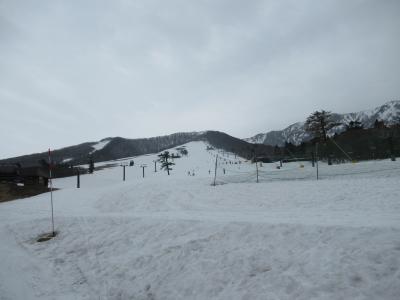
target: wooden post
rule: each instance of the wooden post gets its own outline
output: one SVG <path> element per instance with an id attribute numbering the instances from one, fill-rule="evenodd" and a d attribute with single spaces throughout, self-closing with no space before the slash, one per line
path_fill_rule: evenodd
<path id="1" fill-rule="evenodd" d="M 154 164 L 154 172 L 157 172 L 156 165 L 157 161 L 155 159 Z"/>
<path id="2" fill-rule="evenodd" d="M 77 188 L 80 188 L 80 172 L 78 167 L 77 172 Z"/>
<path id="3" fill-rule="evenodd" d="M 123 165 L 123 181 L 125 181 L 126 177 L 125 167 L 127 166 Z"/>

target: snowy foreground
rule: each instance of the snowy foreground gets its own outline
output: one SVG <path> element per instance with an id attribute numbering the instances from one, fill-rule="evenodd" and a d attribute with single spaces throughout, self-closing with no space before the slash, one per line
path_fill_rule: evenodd
<path id="1" fill-rule="evenodd" d="M 400 162 L 379 161 L 329 166 L 320 163 L 321 180 L 315 181 L 315 169 L 308 164 L 291 163 L 278 170 L 275 164 L 264 164 L 260 169 L 260 183 L 256 183 L 255 166 L 235 157 L 231 154 L 223 156 L 218 169 L 217 187 L 211 186 L 216 151 L 206 151 L 206 145 L 200 141 L 187 144 L 189 155 L 177 160 L 170 177 L 163 171 L 154 172 L 154 154 L 135 158 L 135 166 L 126 168 L 126 181 L 122 182 L 122 168 L 118 166 L 82 176 L 80 189 L 75 189 L 76 177 L 54 180 L 54 185 L 61 189 L 53 193 L 57 238 L 38 244 L 35 237 L 50 230 L 50 193 L 26 199 L 0 204 L 0 299 L 400 299 Z M 144 179 L 139 164 L 147 163 Z"/>

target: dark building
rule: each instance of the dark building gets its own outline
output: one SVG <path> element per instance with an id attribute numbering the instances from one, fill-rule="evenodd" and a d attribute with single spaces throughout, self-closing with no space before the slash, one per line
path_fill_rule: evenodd
<path id="1" fill-rule="evenodd" d="M 374 128 L 377 129 L 385 129 L 386 127 L 384 121 L 379 121 L 377 118 L 376 121 L 374 123 Z"/>
<path id="2" fill-rule="evenodd" d="M 8 164 L 0 165 L 0 182 L 22 183 L 25 185 L 41 185 L 48 186 L 49 176 L 49 170 L 47 166 L 41 162 L 37 162 L 39 163 L 27 165 L 15 164 Z"/>

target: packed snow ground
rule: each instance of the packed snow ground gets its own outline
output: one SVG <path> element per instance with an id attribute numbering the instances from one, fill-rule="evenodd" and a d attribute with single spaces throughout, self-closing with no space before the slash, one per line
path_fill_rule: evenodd
<path id="1" fill-rule="evenodd" d="M 76 190 L 76 178 L 55 179 L 54 203 L 57 237 L 47 242 L 38 243 L 34 240 L 39 234 L 50 231 L 50 197 L 48 193 L 34 197 L 0 204 L 0 299 L 400 299 L 400 162 L 378 161 L 330 166 L 320 163 L 320 181 L 315 181 L 315 169 L 308 164 L 291 163 L 278 170 L 275 164 L 264 164 L 259 169 L 260 183 L 256 183 L 255 165 L 233 155 L 206 150 L 206 145 L 200 141 L 186 144 L 189 156 L 174 160 L 176 164 L 169 177 L 164 171 L 153 172 L 156 155 L 147 155 L 114 162 L 117 166 L 104 169 L 93 174 L 81 176 L 81 188 Z M 216 154 L 220 155 L 216 186 L 211 186 Z M 136 166 L 126 168 L 126 181 L 122 182 L 122 168 L 118 165 L 127 163 L 133 159 Z M 145 178 L 142 178 L 142 164 L 146 164 Z"/>

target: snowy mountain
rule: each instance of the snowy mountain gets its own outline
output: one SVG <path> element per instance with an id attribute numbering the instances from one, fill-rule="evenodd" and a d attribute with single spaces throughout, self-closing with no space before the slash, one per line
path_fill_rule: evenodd
<path id="1" fill-rule="evenodd" d="M 215 147 L 241 155 L 245 157 L 255 154 L 252 151 L 254 145 L 240 139 L 231 136 L 222 132 L 214 131 L 205 131 L 201 132 L 187 132 L 175 133 L 170 135 L 147 138 L 135 139 L 128 139 L 120 137 L 105 138 L 97 142 L 89 142 L 52 151 L 52 159 L 57 163 L 63 163 L 75 165 L 80 164 L 84 164 L 88 162 L 88 156 L 92 157 L 95 162 L 100 162 L 146 154 L 155 153 L 193 141 L 204 141 Z M 0 163 L 35 163 L 40 160 L 47 160 L 47 152 L 33 154 L 0 160 Z M 257 153 L 261 155 L 268 155 L 272 153 L 272 147 L 265 145 L 263 147 L 257 146 Z"/>
<path id="2" fill-rule="evenodd" d="M 310 135 L 305 131 L 304 126 L 305 122 L 298 122 L 280 131 L 271 131 L 267 133 L 261 133 L 244 140 L 236 138 L 222 132 L 214 131 L 190 132 L 182 132 L 169 135 L 148 138 L 132 139 L 128 139 L 120 137 L 109 137 L 96 142 L 88 142 L 52 151 L 52 157 L 55 162 L 74 165 L 87 163 L 90 155 L 95 162 L 105 161 L 146 154 L 155 153 L 190 142 L 197 141 L 204 141 L 215 147 L 226 151 L 233 152 L 243 157 L 252 157 L 256 151 L 258 156 L 273 156 L 273 146 L 277 145 L 282 146 L 287 141 L 297 145 L 304 141 L 310 140 Z M 363 111 L 357 113 L 339 114 L 333 114 L 334 121 L 338 123 L 345 124 L 353 120 L 360 120 L 366 129 L 374 125 L 375 120 L 382 120 L 388 125 L 395 123 L 400 114 L 400 101 L 391 101 L 381 106 L 371 110 Z M 0 163 L 18 163 L 25 164 L 36 163 L 40 160 L 48 160 L 47 152 L 38 153 L 0 160 Z M 329 134 L 339 133 L 345 130 L 345 125 L 340 125 L 331 130 Z M 257 143 L 257 147 L 253 146 Z"/>
<path id="3" fill-rule="evenodd" d="M 89 155 L 97 162 L 150 153 L 155 153 L 165 149 L 186 143 L 197 139 L 202 135 L 195 132 L 190 133 L 177 133 L 169 135 L 149 138 L 133 139 L 127 139 L 120 137 L 111 137 L 103 139 L 97 142 L 89 142 L 52 151 L 52 157 L 55 162 L 59 163 L 78 164 L 87 163 Z M 39 153 L 10 158 L 0 161 L 0 163 L 24 163 L 35 162 L 41 159 L 47 159 L 47 155 L 45 152 Z"/>
<path id="4" fill-rule="evenodd" d="M 395 123 L 400 114 L 400 100 L 396 101 L 391 101 L 373 109 L 354 113 L 340 114 L 332 114 L 335 122 L 342 124 L 336 127 L 328 133 L 331 135 L 345 131 L 345 124 L 357 120 L 361 122 L 365 128 L 371 128 L 376 120 L 383 121 L 387 125 L 391 125 Z M 250 138 L 245 139 L 246 142 L 276 146 L 274 145 L 282 146 L 287 141 L 293 144 L 298 145 L 302 142 L 310 139 L 310 135 L 304 129 L 305 122 L 299 122 L 289 126 L 283 130 L 279 131 L 273 131 L 258 134 Z"/>

